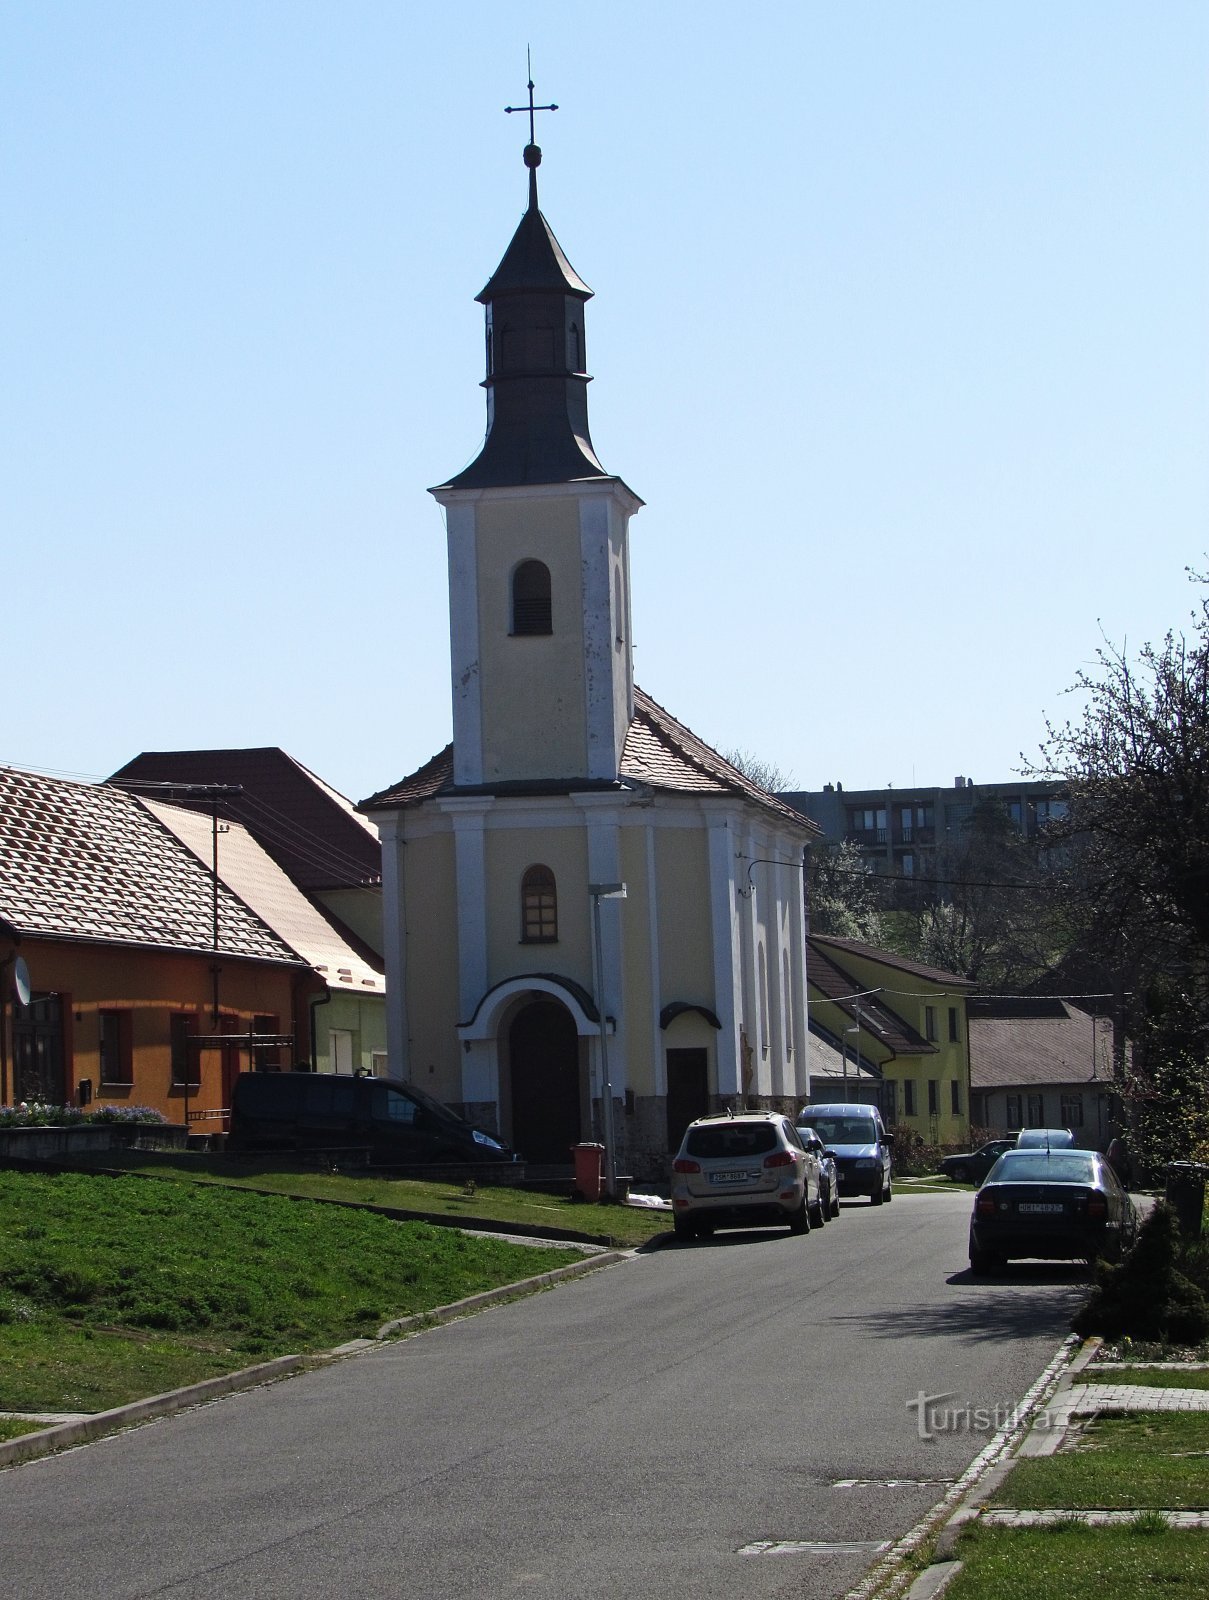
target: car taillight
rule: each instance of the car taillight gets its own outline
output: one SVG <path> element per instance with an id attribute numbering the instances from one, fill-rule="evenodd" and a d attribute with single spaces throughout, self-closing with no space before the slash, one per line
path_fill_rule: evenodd
<path id="1" fill-rule="evenodd" d="M 976 1199 L 975 1208 L 975 1214 L 988 1215 L 993 1214 L 996 1210 L 996 1204 L 993 1197 L 980 1194 Z"/>
<path id="2" fill-rule="evenodd" d="M 702 1170 L 698 1162 L 685 1158 L 677 1158 L 673 1163 L 673 1171 L 679 1173 L 698 1173 Z"/>
<path id="3" fill-rule="evenodd" d="M 1105 1197 L 1099 1194 L 1093 1193 L 1088 1197 L 1087 1206 L 1087 1216 L 1092 1219 L 1104 1219 L 1107 1215 L 1107 1202 Z"/>
<path id="4" fill-rule="evenodd" d="M 763 1164 L 765 1168 L 774 1168 L 794 1165 L 795 1159 L 793 1154 L 788 1151 L 777 1151 L 765 1157 Z"/>

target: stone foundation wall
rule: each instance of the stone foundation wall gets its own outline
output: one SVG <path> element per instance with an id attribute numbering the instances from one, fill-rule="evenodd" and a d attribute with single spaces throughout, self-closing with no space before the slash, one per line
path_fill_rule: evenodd
<path id="1" fill-rule="evenodd" d="M 63 1157 L 85 1152 L 102 1152 L 115 1149 L 185 1149 L 187 1130 L 184 1125 L 166 1124 L 95 1123 L 55 1127 L 21 1127 L 0 1129 L 0 1161 L 38 1161 Z"/>

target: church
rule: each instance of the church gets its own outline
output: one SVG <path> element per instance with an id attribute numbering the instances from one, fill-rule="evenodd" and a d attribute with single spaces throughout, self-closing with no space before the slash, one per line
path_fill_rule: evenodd
<path id="1" fill-rule="evenodd" d="M 643 502 L 599 461 L 589 434 L 585 311 L 592 292 L 572 267 L 539 207 L 531 89 L 527 208 L 495 272 L 476 299 L 485 307 L 487 427 L 482 449 L 467 468 L 432 490 L 447 528 L 453 742 L 416 772 L 361 802 L 382 835 L 389 1068 L 502 1136 L 530 1163 L 569 1167 L 572 1145 L 603 1138 L 616 1169 L 650 1181 L 665 1175 L 689 1119 L 727 1106 L 792 1110 L 809 1095 L 803 859 L 818 830 L 802 815 L 753 783 L 633 683 L 629 525 Z"/>

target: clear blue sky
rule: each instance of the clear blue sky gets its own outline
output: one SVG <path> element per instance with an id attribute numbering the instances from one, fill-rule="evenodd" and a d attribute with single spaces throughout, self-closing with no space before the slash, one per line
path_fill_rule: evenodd
<path id="1" fill-rule="evenodd" d="M 979 0 L 821 3 L 391 4 L 352 0 L 8 0 L 0 10 L 0 520 L 4 658 L 0 761 L 104 775 L 143 749 L 277 743 L 355 799 L 402 776 L 447 742 L 450 721 L 444 532 L 427 491 L 476 454 L 483 426 L 481 289 L 525 206 L 524 120 L 501 112 L 524 98 L 526 42 L 543 101 L 541 205 L 575 267 L 596 291 L 587 324 L 593 436 L 602 461 L 648 502 L 631 526 L 637 681 L 706 739 L 773 759 L 805 787 L 1009 778 L 1105 634 L 1132 646 L 1185 622 L 1191 603 L 1184 567 L 1209 565 L 1209 6 L 1202 0 Z"/>

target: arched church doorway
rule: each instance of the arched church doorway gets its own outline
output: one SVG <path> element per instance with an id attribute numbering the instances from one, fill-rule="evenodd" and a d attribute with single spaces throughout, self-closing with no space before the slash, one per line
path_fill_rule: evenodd
<path id="1" fill-rule="evenodd" d="M 578 1032 L 570 1012 L 558 1002 L 543 999 L 529 1003 L 513 1018 L 508 1034 L 510 1066 L 513 1146 L 528 1162 L 566 1165 L 571 1162 L 570 1147 L 581 1139 L 579 1052 Z"/>

